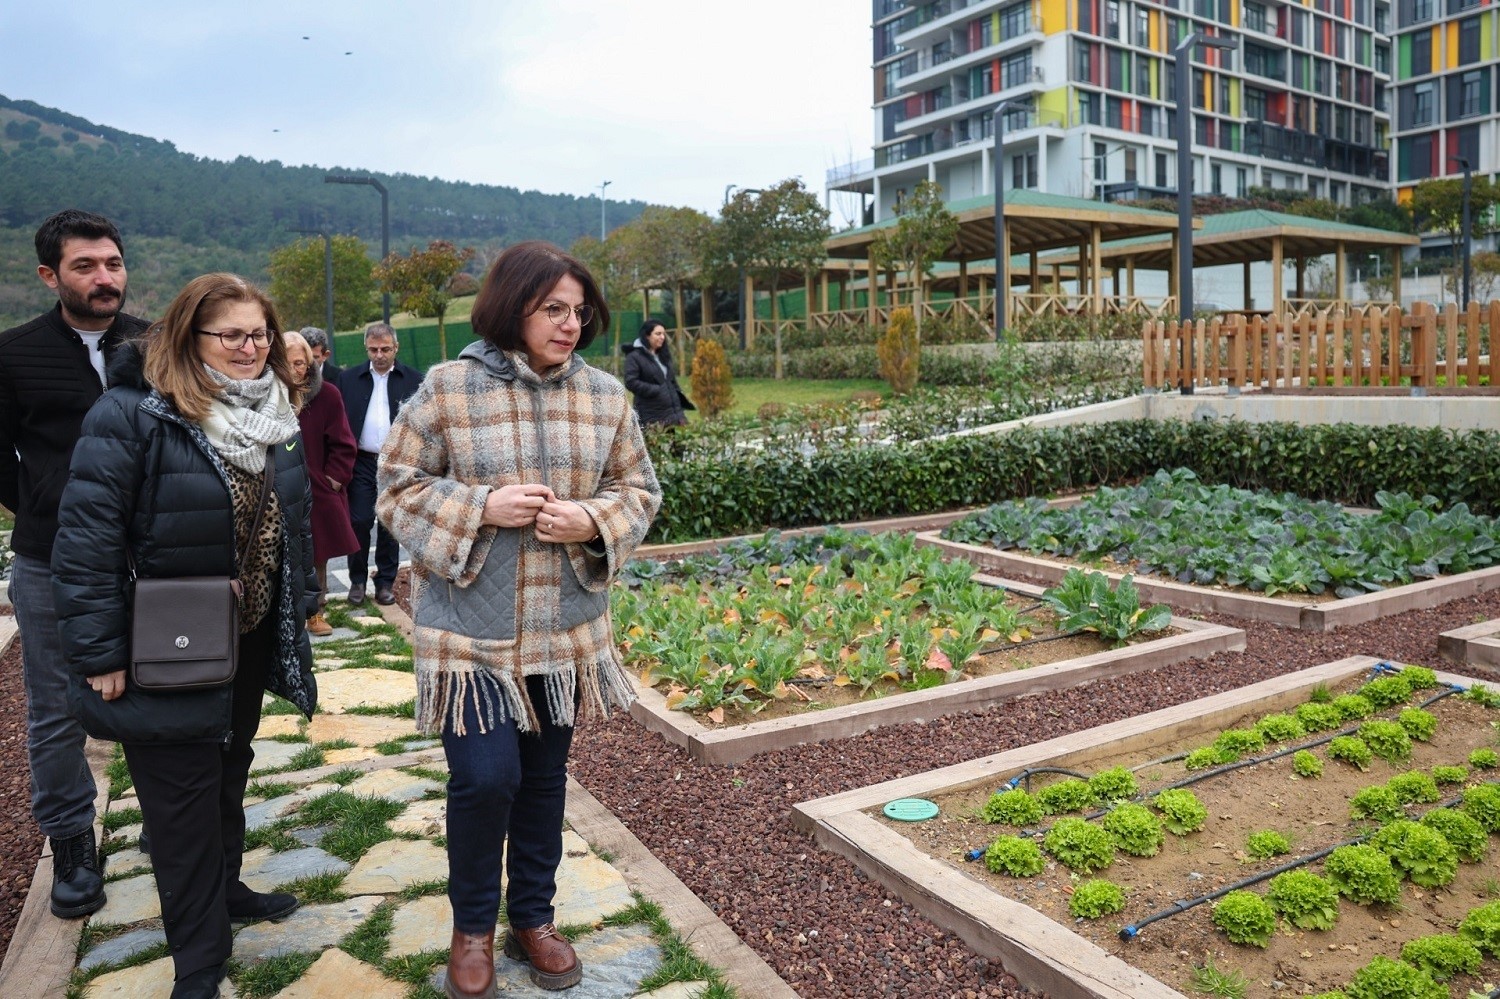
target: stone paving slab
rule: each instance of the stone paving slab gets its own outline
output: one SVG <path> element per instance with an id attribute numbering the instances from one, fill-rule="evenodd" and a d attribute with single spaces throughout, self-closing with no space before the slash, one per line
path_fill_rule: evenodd
<path id="1" fill-rule="evenodd" d="M 285 743 L 272 740 L 257 739 L 250 744 L 255 757 L 251 770 L 252 776 L 267 770 L 282 768 L 290 764 L 298 754 L 309 748 L 308 744 L 298 743 Z"/>
<path id="2" fill-rule="evenodd" d="M 710 987 L 710 983 L 703 981 L 675 982 L 656 990 L 645 993 L 640 993 L 639 999 L 698 999 Z"/>
<path id="3" fill-rule="evenodd" d="M 583 977 L 581 983 L 565 992 L 569 999 L 625 999 L 637 995 L 640 981 L 659 967 L 662 960 L 661 952 L 649 930 L 643 926 L 633 925 L 628 927 L 610 928 L 588 934 L 575 943 L 575 949 L 583 966 Z M 497 936 L 496 984 L 498 993 L 510 999 L 545 999 L 558 993 L 542 989 L 530 981 L 527 965 L 499 955 L 500 943 Z M 434 988 L 442 992 L 447 968 L 442 966 L 435 972 L 430 981 Z"/>
<path id="4" fill-rule="evenodd" d="M 318 682 L 318 705 L 321 713 L 342 714 L 355 707 L 388 708 L 412 700 L 416 694 L 414 677 L 410 674 L 388 669 L 360 667 L 349 667 L 321 676 Z"/>
<path id="5" fill-rule="evenodd" d="M 302 734 L 301 727 L 305 719 L 299 714 L 293 715 L 276 715 L 266 716 L 262 718 L 257 730 L 257 738 L 262 740 L 271 739 L 281 736 L 298 735 Z"/>
<path id="6" fill-rule="evenodd" d="M 361 999 L 404 999 L 409 990 L 406 983 L 394 981 L 381 974 L 379 970 L 333 947 L 324 952 L 298 981 L 275 994 L 275 999 L 345 999 L 354 995 Z"/>
<path id="7" fill-rule="evenodd" d="M 403 738 L 414 737 L 418 734 L 413 720 L 377 716 L 316 714 L 308 724 L 306 734 L 313 743 L 347 741 L 356 745 L 373 747 L 381 743 Z"/>
<path id="8" fill-rule="evenodd" d="M 302 879 L 327 874 L 344 874 L 350 870 L 350 863 L 314 847 L 276 853 L 266 846 L 244 854 L 241 878 L 252 890 L 266 892 Z"/>
<path id="9" fill-rule="evenodd" d="M 277 797 L 249 805 L 245 809 L 247 831 L 253 831 L 272 824 L 280 819 L 290 815 L 307 802 L 324 794 L 339 790 L 339 786 L 330 782 L 318 782 Z"/>
<path id="10" fill-rule="evenodd" d="M 134 845 L 135 841 L 131 841 L 132 845 L 109 855 L 105 862 L 105 874 L 110 877 L 134 871 L 150 870 L 150 858 L 138 850 Z"/>
<path id="11" fill-rule="evenodd" d="M 283 954 L 314 951 L 333 946 L 370 916 L 383 899 L 378 896 L 367 895 L 354 897 L 342 902 L 302 907 L 284 921 L 252 924 L 240 930 L 235 936 L 233 954 L 239 961 L 256 961 Z"/>
<path id="12" fill-rule="evenodd" d="M 563 833 L 564 859 L 557 873 L 557 892 L 554 900 L 555 922 L 559 925 L 596 925 L 606 917 L 635 904 L 628 883 L 616 869 L 593 854 L 584 840 L 570 829 Z M 508 880 L 502 875 L 502 886 Z"/>
<path id="13" fill-rule="evenodd" d="M 414 802 L 422 799 L 432 792 L 443 792 L 443 785 L 432 779 L 411 774 L 398 770 L 377 770 L 366 774 L 344 787 L 344 792 L 351 795 L 386 799 L 399 802 Z"/>
<path id="14" fill-rule="evenodd" d="M 165 944 L 166 939 L 162 929 L 149 927 L 129 931 L 99 943 L 86 953 L 79 963 L 79 967 L 85 970 L 103 965 L 116 964 L 125 960 L 136 954 L 155 946 Z"/>
<path id="15" fill-rule="evenodd" d="M 444 880 L 448 877 L 447 853 L 444 849 L 424 840 L 388 840 L 372 846 L 344 879 L 343 890 L 351 894 L 389 894 L 399 892 L 413 885 Z"/>
<path id="16" fill-rule="evenodd" d="M 153 877 L 148 873 L 109 883 L 106 887 L 106 904 L 91 918 L 96 924 L 127 925 L 160 916 L 160 906 Z"/>
<path id="17" fill-rule="evenodd" d="M 324 765 L 338 765 L 358 762 L 379 757 L 380 752 L 372 747 L 353 747 L 344 749 L 325 750 L 324 755 Z"/>
<path id="18" fill-rule="evenodd" d="M 392 928 L 388 938 L 387 956 L 393 958 L 448 948 L 451 938 L 451 908 L 446 895 L 423 896 L 401 906 L 392 914 Z"/>
<path id="19" fill-rule="evenodd" d="M 101 975 L 90 983 L 85 993 L 86 999 L 139 999 L 169 995 L 173 985 L 174 972 L 171 957 L 164 957 L 146 964 Z M 220 999 L 237 999 L 238 995 L 231 980 L 225 979 L 220 985 Z"/>
<path id="20" fill-rule="evenodd" d="M 399 816 L 387 823 L 392 832 L 429 837 L 444 835 L 446 830 L 446 798 L 415 801 Z"/>
<path id="21" fill-rule="evenodd" d="M 361 635 L 358 630 L 344 626 L 339 626 L 334 628 L 331 634 L 324 636 L 317 636 L 309 635 L 311 643 L 315 650 L 320 645 L 352 638 L 357 638 Z"/>

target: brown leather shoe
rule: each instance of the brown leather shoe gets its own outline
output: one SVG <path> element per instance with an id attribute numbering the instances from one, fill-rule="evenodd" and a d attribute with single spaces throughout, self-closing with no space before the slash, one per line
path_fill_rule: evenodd
<path id="1" fill-rule="evenodd" d="M 323 614 L 319 612 L 308 618 L 306 624 L 306 629 L 310 635 L 324 637 L 331 635 L 334 630 Z"/>
<path id="2" fill-rule="evenodd" d="M 453 929 L 445 985 L 445 995 L 451 999 L 495 999 L 494 928 L 485 933 L 469 934 Z"/>
<path id="3" fill-rule="evenodd" d="M 559 934 L 555 925 L 550 923 L 543 926 L 529 929 L 510 929 L 505 938 L 504 953 L 515 960 L 530 964 L 529 976 L 533 983 L 545 990 L 562 990 L 578 984 L 582 976 L 582 966 L 571 944 Z"/>

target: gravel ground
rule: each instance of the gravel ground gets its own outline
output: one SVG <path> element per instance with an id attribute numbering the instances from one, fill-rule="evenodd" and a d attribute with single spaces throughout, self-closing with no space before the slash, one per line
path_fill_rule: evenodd
<path id="1" fill-rule="evenodd" d="M 1012 702 L 986 711 L 879 730 L 855 738 L 764 754 L 731 768 L 701 765 L 623 716 L 578 732 L 571 770 L 636 836 L 806 999 L 892 996 L 935 999 L 1018 996 L 1026 992 L 1014 979 L 863 876 L 848 861 L 819 851 L 790 825 L 792 803 L 940 767 L 1189 700 L 1358 653 L 1441 667 L 1435 648 L 1439 632 L 1500 616 L 1500 592 L 1328 634 L 1314 635 L 1225 618 L 1211 619 L 1247 629 L 1248 650 Z M 7 945 L 41 844 L 25 812 L 28 793 L 18 655 L 0 660 L 0 835 L 6 844 L 0 867 L 0 949 Z M 1500 683 L 1496 671 L 1471 670 L 1476 676 Z"/>

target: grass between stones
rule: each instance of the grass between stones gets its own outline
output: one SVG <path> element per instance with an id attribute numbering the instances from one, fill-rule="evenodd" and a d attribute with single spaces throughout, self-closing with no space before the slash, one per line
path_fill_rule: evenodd
<path id="1" fill-rule="evenodd" d="M 111 809 L 105 814 L 102 820 L 103 831 L 108 834 L 132 824 L 142 822 L 142 813 L 138 807 L 124 807 Z"/>

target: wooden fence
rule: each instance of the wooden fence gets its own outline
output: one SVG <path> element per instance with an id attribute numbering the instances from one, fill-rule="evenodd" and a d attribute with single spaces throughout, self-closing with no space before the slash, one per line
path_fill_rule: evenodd
<path id="1" fill-rule="evenodd" d="M 1407 389 L 1416 396 L 1433 389 L 1472 392 L 1491 391 L 1493 338 L 1500 329 L 1500 300 L 1483 305 L 1474 302 L 1463 312 L 1451 303 L 1440 311 L 1429 303 L 1416 303 L 1405 313 L 1397 306 L 1368 305 L 1268 316 L 1230 316 L 1184 323 L 1155 320 L 1145 324 L 1143 336 L 1143 374 L 1147 389 L 1181 388 L 1189 372 L 1192 386 L 1203 387 L 1257 388 L 1275 391 L 1368 391 L 1372 389 Z"/>

